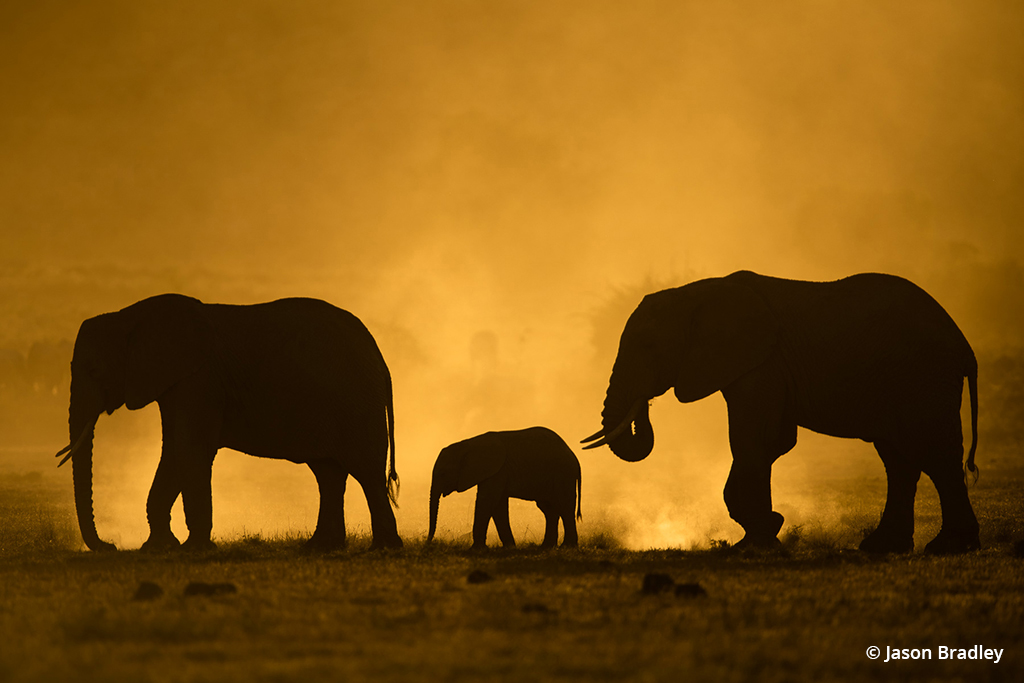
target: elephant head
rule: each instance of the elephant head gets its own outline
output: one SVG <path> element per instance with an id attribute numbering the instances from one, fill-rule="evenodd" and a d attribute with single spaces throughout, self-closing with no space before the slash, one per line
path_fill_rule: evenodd
<path id="1" fill-rule="evenodd" d="M 629 461 L 641 461 L 653 450 L 654 436 L 649 416 L 649 401 L 674 387 L 677 399 L 682 402 L 696 401 L 724 388 L 766 360 L 776 344 L 776 324 L 768 307 L 756 292 L 724 278 L 714 278 L 651 294 L 645 297 L 626 323 L 610 379 L 602 414 L 602 429 L 583 441 L 588 449 L 607 444 L 619 458 Z"/>
<path id="2" fill-rule="evenodd" d="M 117 312 L 105 314 L 83 321 L 76 339 L 71 366 L 72 379 L 69 413 L 70 444 L 56 455 L 66 454 L 60 465 L 70 458 L 72 463 L 76 509 L 83 540 L 91 550 L 113 550 L 114 546 L 99 539 L 94 521 L 92 487 L 92 448 L 95 425 L 102 412 L 111 414 L 123 405 L 134 411 L 156 400 L 180 379 L 199 368 L 208 347 L 204 340 L 207 335 L 196 312 L 199 301 L 184 296 L 167 294 L 147 299 Z"/>
<path id="3" fill-rule="evenodd" d="M 440 498 L 457 491 L 463 492 L 498 474 L 506 463 L 506 448 L 494 433 L 488 433 L 449 445 L 440 452 L 433 468 L 430 495 L 428 543 L 432 541 L 436 531 L 436 525 Z"/>

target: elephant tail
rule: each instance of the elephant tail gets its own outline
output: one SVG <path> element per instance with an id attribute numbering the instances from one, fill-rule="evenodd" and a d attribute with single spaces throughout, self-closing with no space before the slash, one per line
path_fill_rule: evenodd
<path id="1" fill-rule="evenodd" d="M 577 493 L 576 520 L 582 520 L 581 505 L 581 485 L 582 477 L 581 473 L 578 473 L 576 483 Z"/>
<path id="2" fill-rule="evenodd" d="M 399 508 L 397 500 L 400 489 L 400 480 L 396 469 L 395 458 L 394 418 L 393 397 L 393 390 L 391 377 L 389 371 L 385 369 L 387 376 L 387 397 L 386 410 L 388 426 L 388 430 L 390 457 L 389 469 L 387 481 L 387 488 L 389 500 L 394 507 Z"/>
<path id="3" fill-rule="evenodd" d="M 970 358 L 970 364 L 966 373 L 970 397 L 970 401 L 972 432 L 972 441 L 966 462 L 964 474 L 966 479 L 968 470 L 974 474 L 975 483 L 981 472 L 975 464 L 975 456 L 978 438 L 978 367 L 976 358 L 972 352 Z"/>

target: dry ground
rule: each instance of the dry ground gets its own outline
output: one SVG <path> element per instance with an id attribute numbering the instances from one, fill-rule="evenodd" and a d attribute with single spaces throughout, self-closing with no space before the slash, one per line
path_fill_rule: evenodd
<path id="1" fill-rule="evenodd" d="M 206 556 L 148 555 L 133 552 L 99 555 L 81 551 L 66 492 L 33 473 L 6 476 L 0 490 L 0 681 L 280 681 L 591 680 L 826 681 L 929 680 L 1024 681 L 1024 571 L 1020 473 L 988 471 L 984 475 L 1002 483 L 974 497 L 982 517 L 984 550 L 964 557 L 934 558 L 919 554 L 878 558 L 847 549 L 827 533 L 790 533 L 786 553 L 763 556 L 736 555 L 722 549 L 631 552 L 608 546 L 607 539 L 592 536 L 582 550 L 544 553 L 532 548 L 476 554 L 457 546 L 426 547 L 413 538 L 402 552 L 369 552 L 367 538 L 354 538 L 349 551 L 324 556 L 303 554 L 300 539 L 249 539 L 223 544 L 218 552 Z M 864 654 L 870 645 L 911 648 L 972 647 L 1003 648 L 1002 661 L 872 661 Z M 708 595 L 643 594 L 641 586 L 649 573 L 664 573 L 679 583 L 698 582 Z M 189 584 L 231 584 L 215 595 L 185 595 Z M 158 585 L 163 594 L 148 600 L 133 599 L 145 581 Z M 484 572 L 490 580 L 469 582 L 472 572 Z"/>

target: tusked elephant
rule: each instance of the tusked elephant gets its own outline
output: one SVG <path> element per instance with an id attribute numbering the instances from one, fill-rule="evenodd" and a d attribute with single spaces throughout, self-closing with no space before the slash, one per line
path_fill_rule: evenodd
<path id="1" fill-rule="evenodd" d="M 224 446 L 253 455 L 307 464 L 316 476 L 320 497 L 318 524 L 307 545 L 325 550 L 346 544 L 343 498 L 349 473 L 361 484 L 369 506 L 374 547 L 401 547 L 392 507 L 398 479 L 395 467 L 393 395 L 390 372 L 372 336 L 357 317 L 321 300 L 294 298 L 253 305 L 208 304 L 179 294 L 165 294 L 83 321 L 74 346 L 69 421 L 70 445 L 59 452 L 72 460 L 76 510 L 84 541 L 91 550 L 115 549 L 98 537 L 93 514 L 92 485 L 93 432 L 98 417 L 124 406 L 133 411 L 156 401 L 160 408 L 163 438 L 162 454 L 146 504 L 150 534 L 142 549 L 159 550 L 180 545 L 170 529 L 171 507 L 181 494 L 189 535 L 183 547 L 202 550 L 213 547 L 211 478 L 214 456 Z"/>
<path id="2" fill-rule="evenodd" d="M 974 460 L 977 443 L 977 362 L 969 343 L 951 317 L 931 296 L 907 280 L 891 275 L 867 273 L 825 283 L 778 279 L 743 270 L 724 277 L 707 279 L 645 296 L 624 327 L 604 402 L 601 430 L 583 441 L 589 449 L 606 444 L 623 460 L 640 461 L 652 451 L 654 440 L 647 402 L 673 388 L 679 402 L 693 402 L 721 390 L 727 404 L 732 467 L 723 493 L 731 517 L 745 529 L 741 546 L 773 547 L 784 518 L 773 510 L 770 484 L 772 463 L 795 446 L 798 425 L 826 435 L 860 439 L 873 443 L 887 471 L 887 498 L 879 525 L 859 546 L 869 552 L 910 552 L 914 546 L 914 497 L 922 470 L 933 480 L 940 498 L 943 527 L 925 550 L 934 553 L 956 553 L 979 549 L 979 527 L 966 491 L 960 411 L 964 377 L 968 379 L 973 437 L 965 468 L 977 473 Z"/>
<path id="3" fill-rule="evenodd" d="M 456 491 L 463 492 L 476 485 L 477 491 L 473 530 L 473 548 L 486 548 L 486 535 L 492 517 L 503 546 L 507 548 L 516 546 L 509 520 L 509 498 L 532 500 L 545 515 L 546 525 L 542 548 L 551 548 L 557 544 L 559 518 L 563 526 L 563 547 L 576 547 L 578 543 L 576 520 L 581 517 L 581 472 L 578 459 L 561 437 L 546 427 L 534 427 L 522 430 L 489 432 L 449 445 L 440 452 L 433 469 L 430 496 L 428 543 L 434 539 L 440 498 Z"/>

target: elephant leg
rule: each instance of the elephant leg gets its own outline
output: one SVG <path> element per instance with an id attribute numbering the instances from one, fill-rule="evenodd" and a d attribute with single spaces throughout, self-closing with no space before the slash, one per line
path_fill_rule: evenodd
<path id="1" fill-rule="evenodd" d="M 404 547 L 402 541 L 398 533 L 396 520 L 388 495 L 383 463 L 379 470 L 369 473 L 365 471 L 352 471 L 352 476 L 358 481 L 364 492 L 371 518 L 372 541 L 371 548 L 376 549 L 390 548 L 395 549 Z"/>
<path id="2" fill-rule="evenodd" d="M 189 532 L 188 538 L 182 546 L 185 550 L 196 551 L 207 551 L 217 548 L 211 539 L 212 531 L 212 467 L 216 450 L 211 448 L 201 449 L 197 447 L 196 452 L 183 467 L 184 482 L 182 488 L 183 507 Z"/>
<path id="3" fill-rule="evenodd" d="M 879 442 L 874 445 L 885 466 L 887 477 L 887 496 L 885 506 L 878 527 L 860 543 L 860 550 L 873 553 L 895 553 L 912 552 L 914 545 L 914 504 L 917 486 L 921 471 L 911 463 L 911 454 L 907 449 L 888 442 Z"/>
<path id="4" fill-rule="evenodd" d="M 346 533 L 344 513 L 344 497 L 348 475 L 341 464 L 331 459 L 317 459 L 308 463 L 317 481 L 320 499 L 317 526 L 312 536 L 306 544 L 306 549 L 331 550 L 343 548 L 346 544 Z"/>
<path id="5" fill-rule="evenodd" d="M 782 515 L 772 510 L 771 487 L 771 463 L 757 460 L 739 457 L 735 458 L 724 491 L 725 502 L 731 518 L 741 525 L 745 532 L 744 538 L 737 544 L 737 548 L 752 547 L 772 548 L 779 545 L 777 535 L 782 526 L 784 519 Z"/>
<path id="6" fill-rule="evenodd" d="M 979 526 L 976 516 L 970 503 L 962 469 L 962 445 L 958 444 L 957 453 L 927 466 L 924 471 L 932 480 L 939 495 L 942 517 L 942 524 L 939 534 L 925 547 L 925 552 L 935 554 L 956 554 L 980 549 Z"/>
<path id="7" fill-rule="evenodd" d="M 796 444 L 797 426 L 789 410 L 785 377 L 778 365 L 766 365 L 736 381 L 723 391 L 728 406 L 730 447 L 733 455 L 733 462 L 724 492 L 725 501 L 731 517 L 744 528 L 745 535 L 736 547 L 776 548 L 780 545 L 777 535 L 784 521 L 783 515 L 772 510 L 771 471 L 773 462 Z"/>
<path id="8" fill-rule="evenodd" d="M 205 373 L 197 373 L 171 387 L 159 400 L 164 446 L 161 464 L 167 463 L 169 467 L 166 473 L 157 472 L 161 491 L 154 501 L 154 512 L 161 516 L 169 498 L 173 504 L 170 492 L 174 487 L 170 482 L 178 479 L 189 536 L 182 546 L 185 550 L 206 551 L 216 547 L 212 540 L 212 468 L 221 432 L 223 405 L 211 378 Z"/>
<path id="9" fill-rule="evenodd" d="M 508 497 L 505 497 L 503 501 L 497 502 L 494 508 L 494 513 L 493 517 L 496 529 L 500 540 L 504 548 L 514 548 L 516 544 L 511 529 L 510 523 Z"/>
<path id="10" fill-rule="evenodd" d="M 472 533 L 473 540 L 472 549 L 482 549 L 486 548 L 486 536 L 492 515 L 491 506 L 492 502 L 488 500 L 485 493 L 478 485 L 478 488 L 474 511 L 474 521 Z"/>
<path id="11" fill-rule="evenodd" d="M 575 487 L 574 485 L 572 497 L 567 502 L 560 515 L 563 527 L 563 538 L 562 547 L 568 547 L 573 548 L 578 547 L 578 536 L 576 524 L 575 509 Z"/>
<path id="12" fill-rule="evenodd" d="M 545 517 L 545 534 L 541 546 L 542 549 L 554 548 L 557 545 L 559 512 L 556 506 L 550 502 L 542 502 L 538 501 L 537 506 L 543 513 Z"/>
<path id="13" fill-rule="evenodd" d="M 181 479 L 176 469 L 173 457 L 167 456 L 168 448 L 165 442 L 164 451 L 159 464 L 148 496 L 146 509 L 150 532 L 149 537 L 142 547 L 143 551 L 160 551 L 180 547 L 180 542 L 173 534 L 170 527 L 172 507 L 181 492 Z"/>

